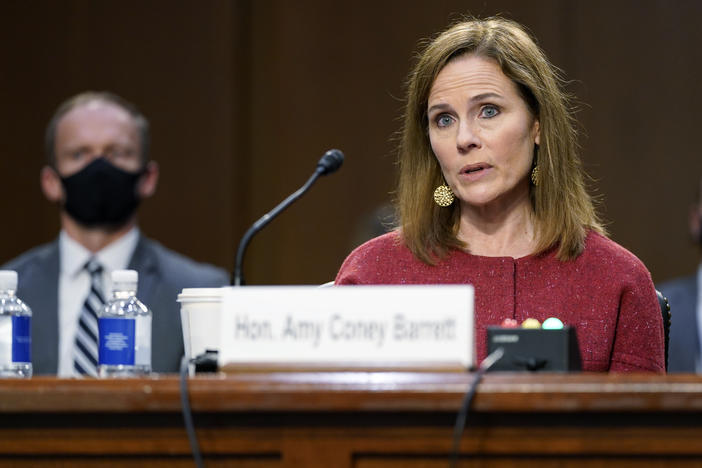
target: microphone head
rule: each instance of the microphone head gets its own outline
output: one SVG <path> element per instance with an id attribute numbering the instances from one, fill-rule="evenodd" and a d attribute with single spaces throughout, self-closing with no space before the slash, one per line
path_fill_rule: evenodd
<path id="1" fill-rule="evenodd" d="M 325 175 L 330 174 L 334 172 L 339 169 L 342 164 L 344 160 L 344 154 L 340 150 L 336 149 L 330 149 L 322 156 L 317 165 L 317 170 L 321 175 Z"/>

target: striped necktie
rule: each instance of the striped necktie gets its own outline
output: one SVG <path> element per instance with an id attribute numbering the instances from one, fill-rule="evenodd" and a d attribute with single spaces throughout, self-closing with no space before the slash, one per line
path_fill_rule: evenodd
<path id="1" fill-rule="evenodd" d="M 84 267 L 90 275 L 90 290 L 82 307 L 78 323 L 73 356 L 74 356 L 74 368 L 77 373 L 83 375 L 97 376 L 98 350 L 98 318 L 97 313 L 102 307 L 104 303 L 102 288 L 102 267 L 95 258 L 90 258 Z"/>

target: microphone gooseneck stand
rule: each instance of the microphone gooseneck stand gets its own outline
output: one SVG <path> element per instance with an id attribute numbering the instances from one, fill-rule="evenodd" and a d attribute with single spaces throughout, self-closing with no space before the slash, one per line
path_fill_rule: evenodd
<path id="1" fill-rule="evenodd" d="M 319 161 L 313 174 L 302 187 L 290 195 L 274 208 L 259 219 L 249 228 L 240 241 L 237 251 L 231 284 L 235 286 L 241 286 L 245 284 L 242 270 L 244 255 L 247 247 L 253 236 L 265 227 L 272 220 L 309 190 L 309 189 L 320 176 L 330 174 L 339 169 L 343 162 L 344 156 L 340 150 L 336 149 L 331 149 L 326 152 Z"/>

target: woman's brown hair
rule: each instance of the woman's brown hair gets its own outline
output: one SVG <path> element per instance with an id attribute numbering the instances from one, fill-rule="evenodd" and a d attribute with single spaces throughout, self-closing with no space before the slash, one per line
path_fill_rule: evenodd
<path id="1" fill-rule="evenodd" d="M 564 261 L 575 258 L 582 252 L 588 229 L 604 232 L 584 183 L 584 174 L 578 153 L 577 133 L 568 95 L 561 89 L 562 79 L 530 35 L 515 21 L 499 18 L 463 20 L 441 33 L 423 49 L 409 78 L 403 128 L 399 150 L 399 180 L 397 198 L 402 238 L 414 255 L 426 263 L 433 264 L 452 248 L 467 248 L 466 244 L 457 238 L 460 210 L 458 202 L 444 209 L 433 202 L 433 190 L 444 181 L 439 165 L 432 151 L 428 134 L 427 101 L 435 78 L 447 63 L 459 56 L 471 54 L 495 60 L 505 75 L 515 83 L 529 108 L 539 122 L 540 142 L 534 156 L 539 168 L 539 185 L 530 187 L 530 198 L 534 214 L 537 243 L 536 254 L 558 245 L 558 258 Z"/>

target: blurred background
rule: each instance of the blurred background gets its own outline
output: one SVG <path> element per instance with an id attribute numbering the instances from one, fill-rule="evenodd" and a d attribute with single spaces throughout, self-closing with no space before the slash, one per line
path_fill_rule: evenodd
<path id="1" fill-rule="evenodd" d="M 231 270 L 237 243 L 250 224 L 303 184 L 327 148 L 343 149 L 347 161 L 338 173 L 319 180 L 313 190 L 254 238 L 246 257 L 245 271 L 248 284 L 312 284 L 330 281 L 351 249 L 370 235 L 364 227 L 377 208 L 391 201 L 395 180 L 395 139 L 403 102 L 404 84 L 420 39 L 429 37 L 463 14 L 485 16 L 499 13 L 525 24 L 570 81 L 569 90 L 579 99 L 582 154 L 612 238 L 644 260 L 656 282 L 693 271 L 700 257 L 687 232 L 687 214 L 702 175 L 702 159 L 699 144 L 702 102 L 699 85 L 702 59 L 702 2 L 695 0 L 541 0 L 457 1 L 357 0 L 349 3 L 324 0 L 142 0 L 5 0 L 0 3 L 0 221 L 0 263 L 36 245 L 54 239 L 58 231 L 58 210 L 42 197 L 38 173 L 44 162 L 43 133 L 48 120 L 61 100 L 84 90 L 110 90 L 137 104 L 152 124 L 152 158 L 161 164 L 161 181 L 155 197 L 145 202 L 139 214 L 142 231 L 174 250 Z"/>

